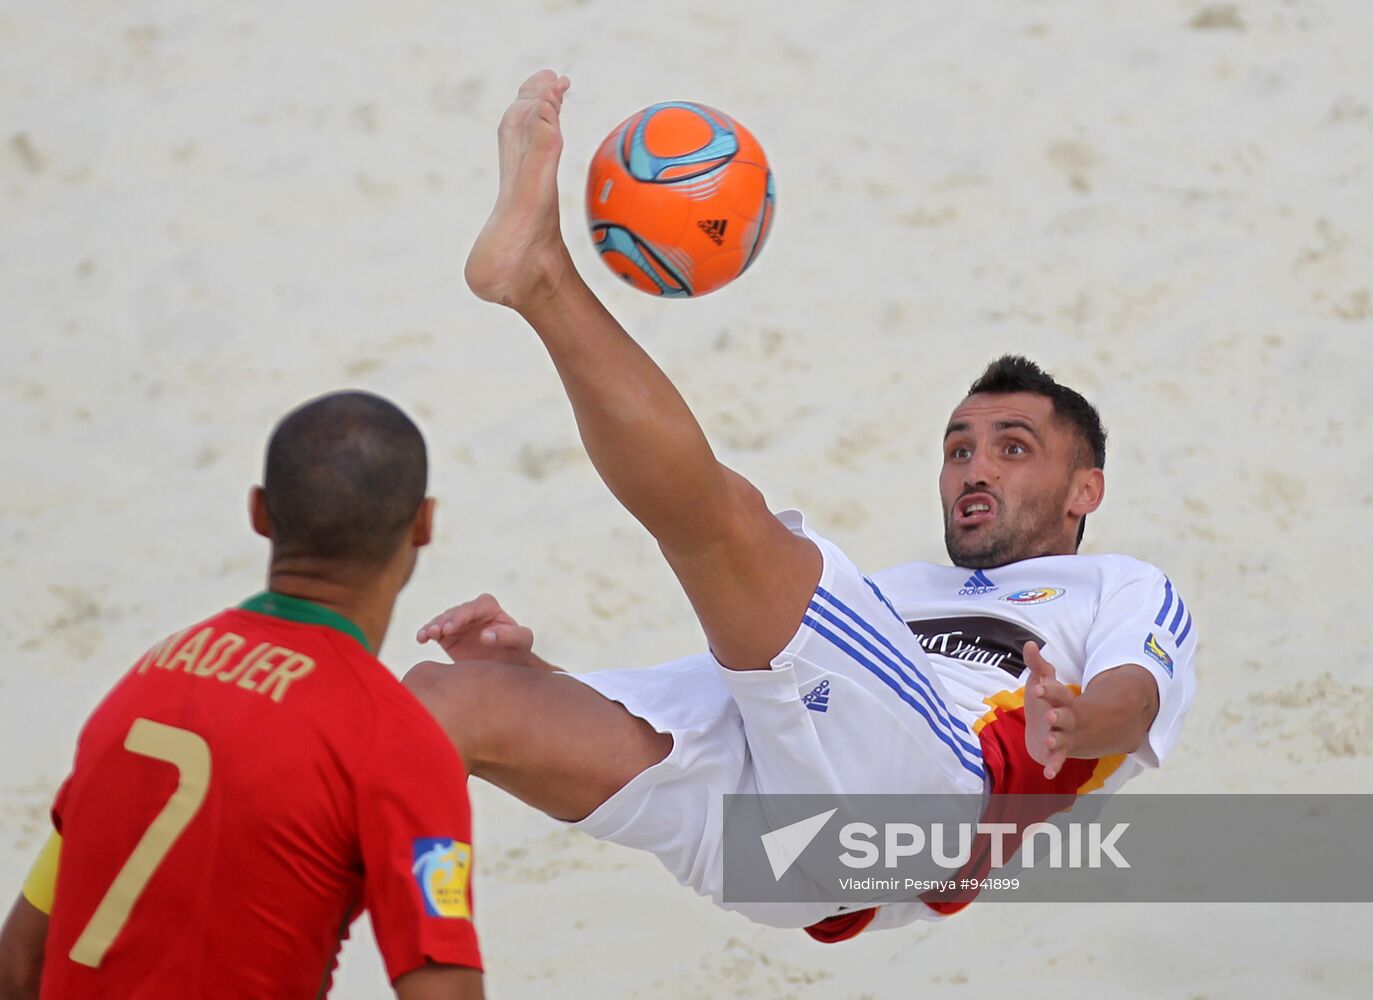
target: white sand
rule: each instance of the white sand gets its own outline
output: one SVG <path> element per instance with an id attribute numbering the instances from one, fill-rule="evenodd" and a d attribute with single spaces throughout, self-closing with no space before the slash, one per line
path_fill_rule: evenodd
<path id="1" fill-rule="evenodd" d="M 650 542 L 604 491 L 583 457 L 551 367 L 517 319 L 469 297 L 460 264 L 494 192 L 494 121 L 525 71 L 547 63 L 575 76 L 566 114 L 565 223 L 576 255 L 612 307 L 680 382 L 726 460 L 757 479 L 776 505 L 800 504 L 866 568 L 941 555 L 935 487 L 938 430 L 965 385 L 996 352 L 1025 351 L 1099 402 L 1112 430 L 1107 506 L 1089 523 L 1088 550 L 1129 552 L 1163 565 L 1187 595 L 1202 631 L 1201 693 L 1174 759 L 1136 788 L 1155 791 L 1371 791 L 1373 672 L 1354 629 L 1366 621 L 1373 490 L 1373 433 L 1366 416 L 1373 375 L 1373 5 L 1361 0 L 1203 3 L 1086 0 L 814 4 L 709 0 L 683 6 L 599 2 L 190 4 L 133 0 L 114 6 L 0 2 L 0 529 L 0 638 L 11 652 L 0 672 L 0 887 L 15 887 L 39 842 L 81 720 L 125 665 L 156 636 L 258 588 L 266 549 L 246 528 L 243 503 L 272 420 L 306 396 L 348 384 L 384 392 L 419 416 L 430 439 L 442 532 L 402 603 L 385 659 L 401 670 L 420 656 L 407 633 L 434 610 L 488 587 L 537 628 L 544 654 L 576 669 L 655 662 L 699 647 L 699 632 Z M 1373 977 L 1365 933 L 1371 907 L 982 906 L 944 925 L 888 932 L 831 949 L 721 913 L 675 885 L 652 859 L 573 835 L 485 787 L 477 787 L 480 922 L 493 997 L 986 997 L 1010 987 L 1021 997 L 1354 997 Z M 703 100 L 734 112 L 764 141 L 779 178 L 778 226 L 757 268 L 735 287 L 699 302 L 660 303 L 621 287 L 593 258 L 580 226 L 583 165 L 604 132 L 635 107 L 669 97 Z M 335 996 L 382 996 L 385 986 L 366 928 L 358 928 Z"/>

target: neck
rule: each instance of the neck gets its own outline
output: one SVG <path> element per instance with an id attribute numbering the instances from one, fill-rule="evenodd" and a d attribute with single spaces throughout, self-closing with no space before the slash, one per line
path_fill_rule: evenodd
<path id="1" fill-rule="evenodd" d="M 350 620 L 361 630 L 373 652 L 379 652 L 390 622 L 399 589 L 392 580 L 388 568 L 369 571 L 298 559 L 274 560 L 269 570 L 267 586 L 269 591 L 312 602 L 332 610 Z"/>

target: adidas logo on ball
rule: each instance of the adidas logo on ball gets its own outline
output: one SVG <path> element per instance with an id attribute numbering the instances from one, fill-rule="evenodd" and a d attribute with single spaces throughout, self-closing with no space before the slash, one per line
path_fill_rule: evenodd
<path id="1" fill-rule="evenodd" d="M 728 221 L 723 219 L 697 221 L 698 226 L 717 246 L 722 245 Z"/>

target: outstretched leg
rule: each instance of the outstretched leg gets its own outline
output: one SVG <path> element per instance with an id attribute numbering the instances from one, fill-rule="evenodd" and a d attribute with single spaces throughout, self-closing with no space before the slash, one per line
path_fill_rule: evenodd
<path id="1" fill-rule="evenodd" d="M 459 665 L 428 662 L 413 667 L 404 679 L 405 686 L 428 708 L 456 745 L 470 772 L 555 818 L 573 822 L 585 818 L 638 774 L 664 759 L 672 749 L 673 739 L 590 687 L 558 673 L 504 663 L 470 662 Z"/>
<path id="2" fill-rule="evenodd" d="M 671 382 L 596 298 L 575 269 L 558 226 L 556 172 L 562 145 L 559 117 L 567 80 L 545 70 L 527 79 L 499 128 L 501 181 L 497 204 L 468 257 L 467 282 L 480 297 L 516 309 L 540 336 L 565 386 L 588 454 L 612 493 L 653 534 L 691 603 L 720 662 L 737 669 L 765 669 L 796 632 L 821 573 L 821 557 L 814 544 L 776 521 L 756 488 L 718 462 L 693 415 Z"/>

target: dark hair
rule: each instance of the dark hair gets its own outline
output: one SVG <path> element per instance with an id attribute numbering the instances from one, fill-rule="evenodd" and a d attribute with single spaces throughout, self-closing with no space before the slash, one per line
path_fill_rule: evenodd
<path id="1" fill-rule="evenodd" d="M 1029 392 L 1049 398 L 1056 417 L 1072 426 L 1079 434 L 1085 447 L 1078 449 L 1076 460 L 1078 467 L 1104 468 L 1107 436 L 1097 409 L 1078 392 L 1058 382 L 1035 363 L 1020 355 L 1003 355 L 990 363 L 969 388 L 968 394 Z M 1079 526 L 1078 539 L 1079 545 L 1085 529 L 1085 516 Z"/>
<path id="2" fill-rule="evenodd" d="M 427 460 L 424 440 L 415 424 L 393 403 L 369 393 L 353 391 L 326 395 L 297 407 L 277 424 L 267 446 L 263 487 L 276 555 L 314 557 L 361 565 L 380 565 L 392 556 L 423 501 L 427 482 Z"/>

